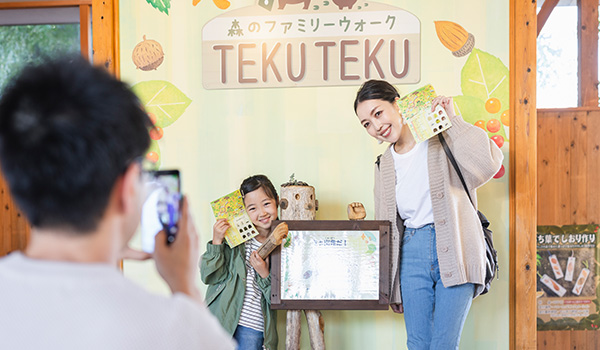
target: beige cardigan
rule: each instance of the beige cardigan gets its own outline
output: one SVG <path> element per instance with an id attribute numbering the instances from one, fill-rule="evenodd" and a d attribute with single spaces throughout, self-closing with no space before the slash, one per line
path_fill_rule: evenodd
<path id="1" fill-rule="evenodd" d="M 440 272 L 444 287 L 468 283 L 478 284 L 474 297 L 480 294 L 485 276 L 485 249 L 482 229 L 477 214 L 467 196 L 456 172 L 449 161 L 437 136 L 430 139 L 428 145 L 428 174 L 436 233 L 437 249 Z M 502 152 L 483 130 L 464 121 L 461 117 L 457 116 L 452 122 L 453 126 L 443 133 L 445 138 L 461 170 L 471 196 L 477 205 L 476 189 L 491 179 L 497 172 L 502 164 L 503 156 Z M 375 214 L 377 220 L 388 220 L 396 223 L 392 228 L 390 255 L 390 303 L 401 303 L 400 286 L 400 262 L 402 235 L 404 230 L 403 221 L 397 213 L 395 182 L 395 168 L 390 145 L 375 166 Z"/>

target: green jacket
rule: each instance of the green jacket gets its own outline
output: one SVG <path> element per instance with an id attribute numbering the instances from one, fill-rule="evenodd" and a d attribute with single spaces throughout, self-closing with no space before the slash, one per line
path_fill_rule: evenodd
<path id="1" fill-rule="evenodd" d="M 245 293 L 246 278 L 245 245 L 241 244 L 233 248 L 224 243 L 220 245 L 214 245 L 209 240 L 206 252 L 202 255 L 200 265 L 201 279 L 208 287 L 206 294 L 206 302 L 210 311 L 216 316 L 225 330 L 233 335 L 238 324 L 240 316 Z M 276 312 L 270 309 L 271 275 L 263 279 L 257 272 L 256 277 L 257 284 L 263 295 L 261 300 L 264 322 L 264 345 L 266 349 L 277 349 Z"/>

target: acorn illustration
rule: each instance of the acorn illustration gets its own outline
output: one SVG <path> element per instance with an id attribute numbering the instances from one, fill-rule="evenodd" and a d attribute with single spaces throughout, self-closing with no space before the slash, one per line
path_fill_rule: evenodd
<path id="1" fill-rule="evenodd" d="M 143 41 L 137 44 L 133 50 L 132 59 L 137 68 L 143 70 L 143 71 L 156 70 L 159 65 L 163 62 L 164 58 L 164 54 L 161 45 L 157 41 L 151 40 L 147 40 L 145 34 L 143 37 Z"/>
<path id="2" fill-rule="evenodd" d="M 467 32 L 463 27 L 456 23 L 449 21 L 434 21 L 437 35 L 442 44 L 451 51 L 454 56 L 461 57 L 470 53 L 474 47 L 475 40 L 473 35 Z"/>

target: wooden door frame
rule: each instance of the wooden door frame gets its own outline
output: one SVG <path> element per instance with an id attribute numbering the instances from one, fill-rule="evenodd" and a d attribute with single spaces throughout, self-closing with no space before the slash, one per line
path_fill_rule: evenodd
<path id="1" fill-rule="evenodd" d="M 536 290 L 536 245 L 535 237 L 537 230 L 537 124 L 536 97 L 536 42 L 537 30 L 536 1 L 510 0 L 510 134 L 509 153 L 510 157 L 509 214 L 510 246 L 509 308 L 510 350 L 532 349 L 537 349 L 537 315 L 535 294 Z"/>
<path id="2" fill-rule="evenodd" d="M 119 51 L 118 0 L 63 0 L 59 1 L 35 1 L 13 2 L 0 2 L 0 10 L 7 9 L 22 9 L 72 7 L 79 7 L 80 23 L 80 42 L 82 56 L 89 60 L 91 53 L 94 64 L 104 67 L 115 76 L 119 77 Z M 0 227 L 0 240 L 6 243 L 5 247 L 7 252 L 20 249 L 24 249 L 29 239 L 30 231 L 29 225 L 14 204 L 8 193 L 7 185 L 0 175 L 0 206 L 3 210 L 4 219 L 8 219 Z M 89 38 L 92 37 L 92 49 L 90 53 Z M 5 249 L 1 248 L 0 255 L 4 253 Z M 93 37 L 89 36 L 92 29 Z M 90 19 L 92 24 L 90 28 Z"/>

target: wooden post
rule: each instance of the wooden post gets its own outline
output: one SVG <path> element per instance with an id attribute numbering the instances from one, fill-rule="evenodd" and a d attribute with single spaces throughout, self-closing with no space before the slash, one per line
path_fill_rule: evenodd
<path id="1" fill-rule="evenodd" d="M 280 195 L 281 220 L 315 220 L 318 203 L 316 199 L 314 187 L 310 186 L 305 183 L 290 180 L 290 182 L 281 186 Z M 319 310 L 305 310 L 309 333 L 310 341 L 312 349 L 325 350 L 324 333 L 324 321 Z M 300 350 L 300 310 L 287 310 L 286 337 L 286 350 Z"/>
<path id="2" fill-rule="evenodd" d="M 510 185 L 509 189 L 510 199 L 510 289 L 509 297 L 510 307 L 510 350 L 536 350 L 536 270 L 537 194 L 537 132 L 536 95 L 536 43 L 537 25 L 536 2 L 511 0 L 510 5 L 510 149 Z"/>

